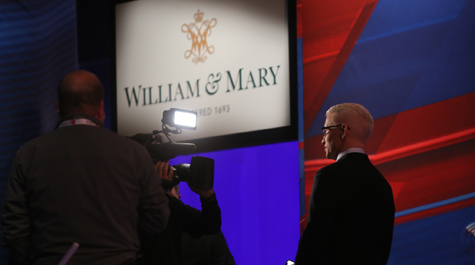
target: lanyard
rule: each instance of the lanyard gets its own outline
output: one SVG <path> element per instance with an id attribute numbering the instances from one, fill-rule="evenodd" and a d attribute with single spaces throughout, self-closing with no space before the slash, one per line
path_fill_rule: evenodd
<path id="1" fill-rule="evenodd" d="M 86 125 L 95 126 L 99 127 L 99 125 L 98 125 L 92 121 L 88 119 L 82 118 L 77 118 L 79 119 L 74 119 L 63 121 L 58 127 L 58 128 L 75 125 Z"/>

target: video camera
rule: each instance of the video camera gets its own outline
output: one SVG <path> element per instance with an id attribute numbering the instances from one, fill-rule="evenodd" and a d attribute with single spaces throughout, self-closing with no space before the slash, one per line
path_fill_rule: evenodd
<path id="1" fill-rule="evenodd" d="M 173 142 L 170 138 L 170 133 L 176 134 L 180 134 L 183 129 L 196 129 L 197 112 L 172 108 L 163 112 L 162 126 L 162 131 L 155 130 L 151 133 L 141 133 L 128 137 L 143 145 L 148 151 L 151 156 L 154 163 L 161 161 L 166 162 L 180 155 L 190 154 L 196 150 L 196 146 L 191 143 L 181 143 Z M 182 181 L 186 181 L 189 185 L 197 188 L 212 189 L 214 182 L 214 160 L 209 158 L 198 156 L 193 156 L 190 164 L 179 164 L 171 167 L 175 170 L 172 181 L 162 179 L 162 184 L 165 189 L 169 189 L 176 185 Z M 166 136 L 169 141 L 164 143 L 162 135 Z"/>

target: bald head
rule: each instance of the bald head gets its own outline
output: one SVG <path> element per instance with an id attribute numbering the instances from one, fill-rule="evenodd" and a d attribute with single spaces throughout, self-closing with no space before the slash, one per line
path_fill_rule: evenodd
<path id="1" fill-rule="evenodd" d="M 99 79 L 93 74 L 87 71 L 82 70 L 78 70 L 67 74 L 61 80 L 58 87 L 58 108 L 61 119 L 62 118 L 68 115 L 75 114 L 84 114 L 96 117 L 101 120 L 103 120 L 103 105 L 102 101 L 103 97 L 103 87 Z"/>

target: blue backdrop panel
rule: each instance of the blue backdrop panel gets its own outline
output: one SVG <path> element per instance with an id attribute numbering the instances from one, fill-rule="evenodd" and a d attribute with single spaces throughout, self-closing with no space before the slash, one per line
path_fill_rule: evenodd
<path id="1" fill-rule="evenodd" d="M 222 230 L 237 264 L 285 264 L 286 259 L 294 259 L 300 236 L 299 220 L 300 216 L 299 201 L 299 185 L 298 181 L 299 165 L 298 142 L 284 143 L 198 154 L 215 160 L 215 180 L 214 187 L 221 210 L 223 219 Z M 199 196 L 190 191 L 186 183 L 180 183 L 183 201 L 187 204 L 201 210 Z M 190 163 L 192 156 L 182 156 L 170 161 L 171 165 L 182 163 Z"/>
<path id="2" fill-rule="evenodd" d="M 24 142 L 51 130 L 57 121 L 57 114 L 54 106 L 56 101 L 56 88 L 60 77 L 66 73 L 77 68 L 76 23 L 75 0 L 29 0 L 18 1 L 2 0 L 0 4 L 0 203 L 2 202 L 5 189 L 6 181 L 14 153 Z M 8 251 L 1 247 L 0 256 L 0 264 L 6 264 Z"/>

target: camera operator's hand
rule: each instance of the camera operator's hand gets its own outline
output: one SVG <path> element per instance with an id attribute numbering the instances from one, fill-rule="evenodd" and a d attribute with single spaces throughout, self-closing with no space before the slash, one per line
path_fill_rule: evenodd
<path id="1" fill-rule="evenodd" d="M 173 176 L 174 171 L 173 170 L 169 164 L 170 163 L 166 162 L 159 161 L 155 166 L 157 170 L 158 174 L 161 179 L 166 179 L 171 181 Z"/>
<path id="2" fill-rule="evenodd" d="M 188 185 L 190 189 L 201 197 L 206 198 L 212 196 L 214 194 L 214 190 L 213 189 L 209 189 L 197 188 L 192 186 L 188 184 Z"/>
<path id="3" fill-rule="evenodd" d="M 166 162 L 158 161 L 155 166 L 157 170 L 158 174 L 161 179 L 165 179 L 171 181 L 173 177 L 174 171 L 167 161 Z M 172 188 L 165 190 L 167 193 L 171 192 Z"/>

